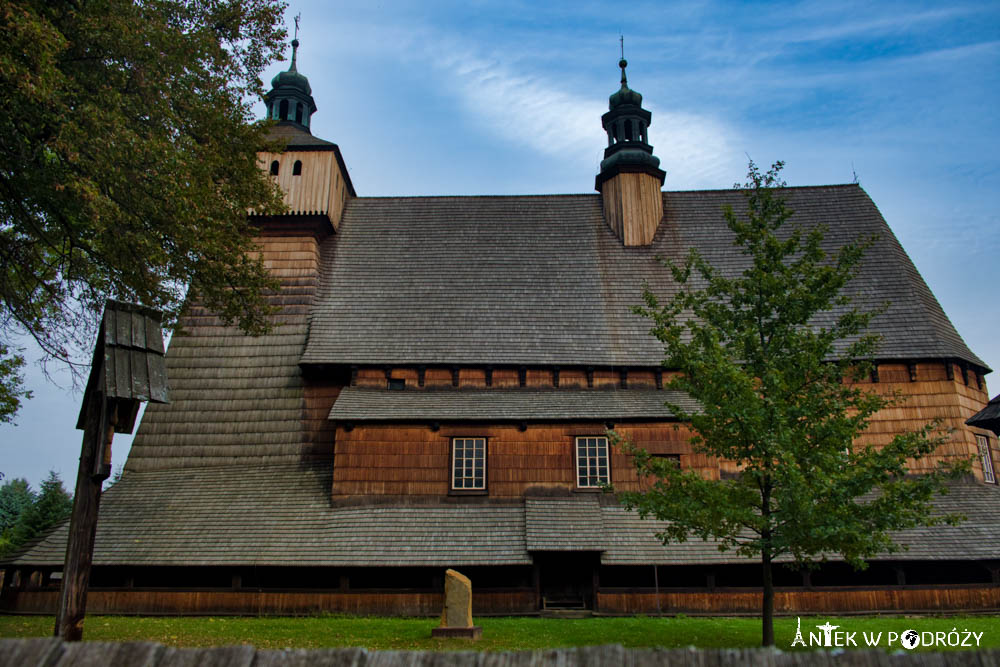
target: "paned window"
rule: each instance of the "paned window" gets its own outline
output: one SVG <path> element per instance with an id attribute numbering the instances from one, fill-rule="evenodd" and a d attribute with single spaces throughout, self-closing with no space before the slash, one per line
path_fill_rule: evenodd
<path id="1" fill-rule="evenodd" d="M 984 481 L 988 483 L 996 483 L 996 478 L 994 473 L 989 445 L 989 440 L 986 436 L 977 434 L 976 438 L 982 462 Z"/>
<path id="2" fill-rule="evenodd" d="M 608 439 L 602 436 L 576 437 L 576 452 L 577 486 L 581 488 L 597 488 L 604 484 L 610 483 L 609 466 Z"/>
<path id="3" fill-rule="evenodd" d="M 486 438 L 453 438 L 452 443 L 452 490 L 486 490 Z"/>

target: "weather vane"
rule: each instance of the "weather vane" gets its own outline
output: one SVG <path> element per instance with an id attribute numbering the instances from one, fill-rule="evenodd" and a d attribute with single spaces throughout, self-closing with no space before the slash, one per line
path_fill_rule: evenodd
<path id="1" fill-rule="evenodd" d="M 299 14 L 294 17 L 295 29 L 295 33 L 294 38 L 297 40 L 298 33 L 299 29 L 299 24 L 301 16 L 301 11 Z"/>
<path id="2" fill-rule="evenodd" d="M 624 41 L 623 34 L 620 33 L 620 37 L 621 55 L 621 59 L 625 60 L 624 59 Z"/>

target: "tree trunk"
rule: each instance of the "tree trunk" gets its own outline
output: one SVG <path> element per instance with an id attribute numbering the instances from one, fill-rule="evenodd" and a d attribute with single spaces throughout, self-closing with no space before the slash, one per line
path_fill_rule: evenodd
<path id="1" fill-rule="evenodd" d="M 774 589 L 772 573 L 772 564 L 770 550 L 762 550 L 763 585 L 762 608 L 762 646 L 773 646 L 775 642 L 774 637 L 773 616 L 774 612 Z"/>

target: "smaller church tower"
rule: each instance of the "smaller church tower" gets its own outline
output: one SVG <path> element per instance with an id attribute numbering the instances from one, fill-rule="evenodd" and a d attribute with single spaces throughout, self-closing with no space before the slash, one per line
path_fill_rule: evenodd
<path id="1" fill-rule="evenodd" d="M 602 116 L 602 123 L 608 137 L 608 143 L 595 186 L 602 196 L 605 220 L 625 246 L 643 246 L 651 243 L 663 216 L 662 189 L 666 173 L 659 168 L 659 159 L 653 155 L 648 140 L 647 130 L 651 122 L 651 112 L 642 108 L 642 95 L 628 87 L 625 69 L 628 63 L 623 57 L 618 64 L 621 69 L 621 88 L 609 97 L 609 111 Z"/>
<path id="2" fill-rule="evenodd" d="M 257 154 L 262 169 L 269 173 L 284 193 L 284 203 L 289 207 L 285 214 L 268 221 L 269 226 L 279 225 L 272 232 L 286 233 L 296 225 L 315 229 L 317 237 L 320 241 L 339 227 L 341 216 L 347 201 L 356 195 L 338 145 L 313 135 L 310 128 L 312 114 L 317 110 L 308 78 L 297 71 L 298 29 L 298 17 L 296 17 L 296 38 L 291 41 L 293 51 L 289 70 L 278 73 L 272 80 L 272 88 L 264 97 L 267 110 L 267 119 L 275 122 L 269 133 L 269 138 L 283 148 L 278 151 L 262 151 Z"/>
<path id="3" fill-rule="evenodd" d="M 296 38 L 291 41 L 293 49 L 291 64 L 288 70 L 279 73 L 272 80 L 272 88 L 264 97 L 267 111 L 266 119 L 295 125 L 309 133 L 311 115 L 317 111 L 308 79 L 297 71 L 297 51 L 300 41 Z"/>

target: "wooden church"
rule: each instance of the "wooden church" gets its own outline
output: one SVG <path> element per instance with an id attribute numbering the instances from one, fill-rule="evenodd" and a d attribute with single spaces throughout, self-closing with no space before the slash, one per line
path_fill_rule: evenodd
<path id="1" fill-rule="evenodd" d="M 148 406 L 123 474 L 102 500 L 88 607 L 94 613 L 193 614 L 292 614 L 326 612 L 425 615 L 440 613 L 444 569 L 456 568 L 473 580 L 475 614 L 522 614 L 566 606 L 602 613 L 756 613 L 760 606 L 760 565 L 699 540 L 663 546 L 654 536 L 656 525 L 625 511 L 599 487 L 639 488 L 633 465 L 606 437 L 609 427 L 651 452 L 716 479 L 735 472 L 733 463 L 696 454 L 663 401 L 690 401 L 664 389 L 663 349 L 631 307 L 641 302 L 643 282 L 664 296 L 676 288 L 658 257 L 679 259 L 695 247 L 720 270 L 737 273 L 745 260 L 734 248 L 721 208 L 745 206 L 743 194 L 732 190 L 663 191 L 664 174 L 646 136 L 652 117 L 624 77 L 601 118 L 609 141 L 596 178 L 596 195 L 358 197 L 338 146 L 310 134 L 310 118 L 318 107 L 293 55 L 291 68 L 275 77 L 265 103 L 284 152 L 260 154 L 260 163 L 284 189 L 288 214 L 254 217 L 261 256 L 282 287 L 271 299 L 281 312 L 270 335 L 246 337 L 194 303 L 167 352 L 170 404 Z M 974 473 L 937 502 L 940 511 L 965 514 L 962 525 L 909 530 L 895 536 L 908 550 L 874 559 L 861 573 L 835 560 L 811 572 L 776 569 L 779 613 L 1000 609 L 1000 453 L 995 434 L 964 423 L 987 404 L 986 365 L 966 346 L 867 194 L 857 185 L 788 188 L 784 195 L 801 226 L 826 225 L 828 251 L 861 236 L 878 236 L 853 284 L 856 304 L 867 309 L 889 303 L 872 328 L 884 338 L 869 388 L 908 396 L 905 404 L 882 411 L 858 444 L 886 444 L 894 434 L 939 418 L 952 432 L 926 466 L 950 457 L 975 457 Z M 25 612 L 54 610 L 68 531 L 63 525 L 8 561 L 0 608 Z"/>

